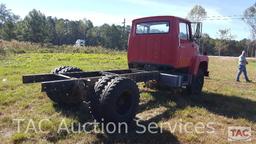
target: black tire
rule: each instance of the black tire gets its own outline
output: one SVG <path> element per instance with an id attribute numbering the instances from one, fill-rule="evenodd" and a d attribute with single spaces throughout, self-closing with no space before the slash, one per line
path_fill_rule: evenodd
<path id="1" fill-rule="evenodd" d="M 46 89 L 45 91 L 47 95 L 53 102 L 58 104 L 61 105 L 73 105 L 81 103 L 81 99 L 79 95 L 78 96 L 77 86 L 74 84 L 76 83 L 67 83 L 60 85 L 56 86 L 53 88 Z M 59 67 L 58 67 L 53 70 L 52 69 L 52 73 L 57 74 L 63 74 L 71 72 L 78 72 L 83 71 L 80 69 L 75 67 L 67 66 L 61 66 Z"/>
<path id="2" fill-rule="evenodd" d="M 78 72 L 83 71 L 79 68 L 70 66 L 61 66 L 59 67 L 58 67 L 53 70 L 52 71 L 53 74 L 61 74 L 73 72 Z"/>
<path id="3" fill-rule="evenodd" d="M 102 93 L 104 89 L 109 82 L 112 82 L 110 81 L 117 77 L 119 76 L 115 75 L 106 75 L 108 76 L 104 76 L 95 83 L 94 89 L 96 94 L 100 96 Z"/>
<path id="4" fill-rule="evenodd" d="M 51 73 L 56 74 L 60 73 L 59 72 L 69 66 L 61 66 L 59 67 L 58 67 L 52 70 Z"/>
<path id="5" fill-rule="evenodd" d="M 89 95 L 89 108 L 91 115 L 92 113 L 93 118 L 97 120 L 97 121 L 101 121 L 101 116 L 100 118 L 101 113 L 100 106 L 100 96 L 102 93 L 104 89 L 108 84 L 110 82 L 115 78 L 118 76 L 114 75 L 106 75 L 108 76 L 104 76 L 97 81 L 94 86 L 94 94 Z"/>
<path id="6" fill-rule="evenodd" d="M 104 121 L 105 122 L 115 122 L 115 123 L 119 122 L 123 122 L 130 123 L 134 118 L 136 114 L 139 102 L 139 91 L 138 87 L 134 81 L 130 79 L 126 78 L 116 77 L 118 78 L 113 79 L 104 89 L 101 95 L 100 103 L 101 113 L 101 117 Z"/>
<path id="7" fill-rule="evenodd" d="M 186 86 L 188 87 L 186 89 L 188 94 L 191 95 L 197 96 L 201 96 L 202 90 L 204 83 L 204 71 L 201 67 L 198 71 L 197 75 L 192 78 L 192 82 L 190 86 Z"/>

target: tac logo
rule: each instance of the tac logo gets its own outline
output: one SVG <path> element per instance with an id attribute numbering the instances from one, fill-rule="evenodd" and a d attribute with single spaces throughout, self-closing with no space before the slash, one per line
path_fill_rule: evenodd
<path id="1" fill-rule="evenodd" d="M 228 127 L 228 141 L 251 141 L 251 128 L 249 127 L 241 127 L 231 126 L 233 127 Z"/>

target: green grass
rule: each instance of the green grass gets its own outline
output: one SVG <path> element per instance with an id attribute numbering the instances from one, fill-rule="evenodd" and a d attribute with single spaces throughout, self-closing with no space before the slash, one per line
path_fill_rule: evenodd
<path id="1" fill-rule="evenodd" d="M 131 130 L 128 134 L 112 135 L 88 133 L 82 133 L 78 134 L 61 132 L 57 134 L 58 125 L 64 118 L 70 127 L 72 123 L 84 122 L 90 119 L 90 115 L 83 107 L 63 109 L 52 103 L 45 94 L 40 92 L 40 84 L 35 84 L 23 85 L 21 79 L 22 75 L 28 74 L 47 73 L 57 66 L 66 65 L 76 66 L 87 71 L 117 69 L 127 69 L 127 63 L 126 53 L 94 54 L 87 54 L 77 53 L 73 54 L 55 53 L 29 53 L 6 57 L 0 61 L 0 143 L 79 143 L 105 143 L 109 142 L 124 143 L 168 143 L 172 142 L 183 143 L 227 143 L 227 130 L 228 126 L 248 126 L 252 127 L 254 139 L 255 141 L 256 119 L 256 90 L 255 83 L 235 82 L 235 78 L 237 67 L 236 59 L 211 57 L 209 67 L 210 77 L 205 79 L 205 85 L 203 91 L 203 97 L 199 99 L 190 98 L 176 91 L 158 91 L 149 89 L 145 89 L 140 85 L 142 91 L 138 117 L 142 123 L 157 122 L 159 131 L 163 127 L 162 133 L 154 134 L 147 132 L 144 135 L 135 133 L 135 128 Z M 199 133 L 180 133 L 179 131 L 171 132 L 168 125 L 174 126 L 178 122 L 182 123 L 189 122 L 195 123 L 200 122 L 206 124 L 210 122 L 214 122 L 215 134 Z M 42 128 L 46 133 L 37 133 L 32 130 L 25 133 L 29 120 L 32 119 L 38 129 L 37 125 L 40 120 L 45 118 L 49 118 L 51 122 L 42 124 Z M 256 62 L 250 59 L 248 67 L 249 77 L 255 81 L 255 74 Z M 26 120 L 20 124 L 21 133 L 17 132 L 17 124 L 12 120 L 18 118 Z"/>
<path id="2" fill-rule="evenodd" d="M 29 137 L 29 135 L 28 134 L 20 133 L 16 133 L 14 134 L 13 134 L 11 138 L 14 144 L 22 143 L 22 142 L 26 141 Z"/>

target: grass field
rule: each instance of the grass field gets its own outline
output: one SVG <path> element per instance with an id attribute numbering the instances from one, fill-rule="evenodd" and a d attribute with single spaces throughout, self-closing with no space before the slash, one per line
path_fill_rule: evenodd
<path id="1" fill-rule="evenodd" d="M 210 77 L 206 78 L 203 90 L 203 97 L 200 99 L 191 98 L 176 91 L 158 91 L 150 89 L 144 89 L 140 83 L 141 94 L 139 112 L 137 116 L 141 123 L 146 125 L 150 122 L 156 122 L 158 125 L 157 130 L 162 133 L 152 134 L 149 132 L 142 134 L 136 134 L 135 128 L 130 130 L 128 134 L 115 134 L 111 135 L 91 133 L 75 133 L 57 132 L 58 126 L 62 119 L 65 119 L 69 128 L 74 123 L 84 122 L 90 120 L 90 116 L 83 106 L 69 109 L 61 108 L 51 102 L 45 94 L 40 92 L 40 84 L 23 85 L 21 81 L 22 75 L 26 74 L 47 73 L 52 69 L 61 65 L 69 65 L 76 66 L 88 71 L 97 70 L 122 69 L 127 69 L 126 53 L 102 54 L 80 54 L 44 53 L 42 54 L 31 53 L 27 54 L 21 54 L 0 60 L 0 143 L 85 143 L 109 143 L 113 142 L 120 143 L 196 143 L 228 143 L 227 138 L 227 128 L 230 126 L 247 126 L 252 128 L 252 140 L 256 142 L 256 88 L 255 83 L 235 82 L 235 77 L 237 66 L 236 59 L 232 58 L 216 57 L 211 57 L 209 67 Z M 193 132 L 187 133 L 178 130 L 172 131 L 169 126 L 174 126 L 177 122 L 180 124 L 192 123 L 189 128 Z M 203 133 L 198 133 L 192 130 L 197 122 L 206 125 L 212 122 L 213 133 L 206 133 L 209 127 L 203 127 Z M 256 61 L 250 59 L 248 67 L 249 77 L 256 82 Z M 45 118 L 50 119 L 50 122 L 44 122 L 41 128 L 45 133 L 36 133 L 34 129 L 30 129 L 26 132 L 27 126 L 33 127 L 29 121 L 31 119 L 37 130 L 39 121 Z M 20 126 L 20 132 L 17 131 L 17 123 L 13 119 L 24 119 Z"/>

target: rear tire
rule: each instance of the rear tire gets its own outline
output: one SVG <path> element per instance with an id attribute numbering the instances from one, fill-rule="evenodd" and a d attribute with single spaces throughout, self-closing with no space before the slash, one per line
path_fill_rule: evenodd
<path id="1" fill-rule="evenodd" d="M 58 67 L 52 70 L 51 73 L 55 74 L 59 74 L 60 71 L 70 66 L 61 66 L 59 67 Z"/>
<path id="2" fill-rule="evenodd" d="M 101 121 L 101 117 L 100 102 L 100 96 L 102 93 L 104 89 L 108 84 L 110 82 L 115 78 L 118 76 L 112 75 L 106 75 L 108 76 L 104 76 L 97 81 L 94 86 L 94 94 L 89 95 L 89 108 L 90 112 L 94 118 L 95 119 L 98 121 Z"/>
<path id="3" fill-rule="evenodd" d="M 61 74 L 73 72 L 81 72 L 82 70 L 81 69 L 77 67 L 67 66 L 62 66 L 58 67 L 52 70 L 51 73 L 56 74 Z"/>
<path id="4" fill-rule="evenodd" d="M 58 85 L 59 86 L 55 87 L 45 91 L 47 95 L 54 103 L 56 103 L 60 105 L 73 105 L 81 103 L 81 101 L 80 97 L 79 97 L 77 92 L 78 92 L 76 88 L 75 83 L 70 83 L 66 84 Z M 53 74 L 63 74 L 73 72 L 78 72 L 82 71 L 80 68 L 68 66 L 61 66 L 59 67 L 58 67 L 53 70 L 52 71 Z"/>
<path id="5" fill-rule="evenodd" d="M 134 118 L 136 114 L 139 102 L 139 91 L 138 87 L 134 81 L 130 79 L 126 78 L 122 78 L 118 77 L 118 78 L 113 79 L 104 89 L 101 95 L 100 102 L 101 106 L 101 117 L 104 121 L 105 122 L 115 122 L 115 123 L 119 122 L 123 122 L 130 123 Z"/>

